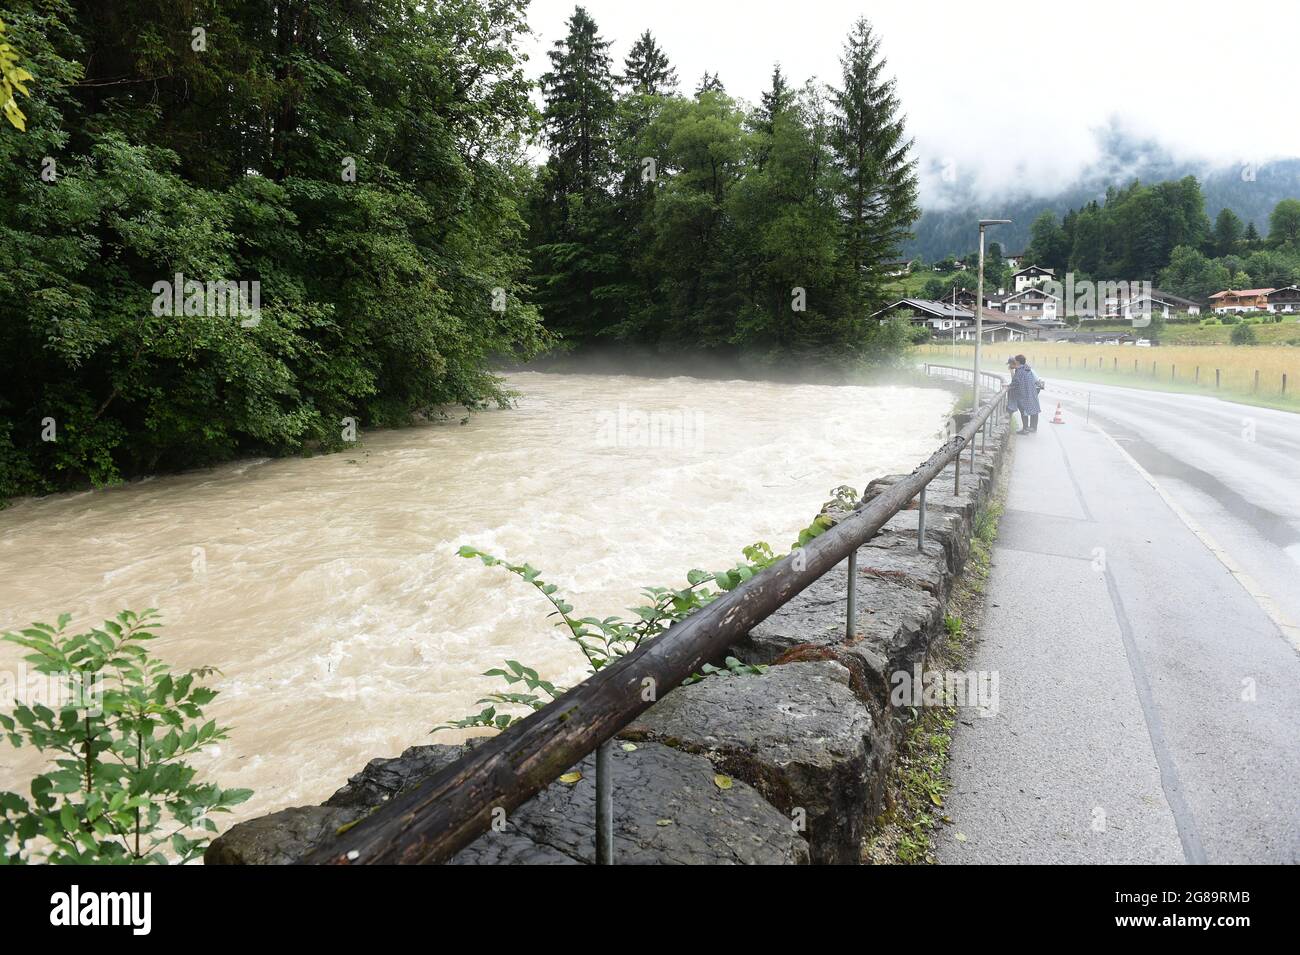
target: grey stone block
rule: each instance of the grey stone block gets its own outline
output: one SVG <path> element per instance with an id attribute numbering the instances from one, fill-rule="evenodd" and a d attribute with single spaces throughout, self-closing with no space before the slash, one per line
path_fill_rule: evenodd
<path id="1" fill-rule="evenodd" d="M 802 823 L 814 863 L 858 863 L 866 813 L 870 811 L 869 781 L 880 771 L 873 745 L 872 717 L 849 688 L 849 673 L 839 662 L 823 661 L 774 666 L 764 675 L 717 675 L 673 691 L 623 731 L 624 739 L 660 742 L 681 750 L 706 756 L 718 770 L 752 785 L 779 810 Z"/>
<path id="2" fill-rule="evenodd" d="M 621 864 L 804 864 L 809 858 L 807 843 L 793 830 L 789 817 L 769 804 L 750 785 L 736 780 L 725 790 L 715 785 L 715 769 L 706 758 L 647 742 L 628 753 L 615 745 L 613 767 L 616 860 Z M 236 825 L 213 842 L 205 854 L 205 864 L 291 864 L 312 849 L 327 844 L 337 833 L 401 791 L 443 768 L 466 751 L 462 746 L 409 747 L 400 757 L 373 760 L 322 806 L 290 808 Z M 583 775 L 574 785 L 557 781 L 505 818 L 503 831 L 489 831 L 454 857 L 450 864 L 573 864 L 594 862 L 595 807 L 594 754 L 575 767 Z"/>

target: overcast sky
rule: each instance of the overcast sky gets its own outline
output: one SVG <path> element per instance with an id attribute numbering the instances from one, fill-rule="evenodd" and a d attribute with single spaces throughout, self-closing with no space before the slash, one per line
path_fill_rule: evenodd
<path id="1" fill-rule="evenodd" d="M 1017 190 L 1046 196 L 1069 184 L 1097 154 L 1094 130 L 1112 123 L 1140 140 L 1154 139 L 1175 156 L 1230 166 L 1300 155 L 1300 124 L 1295 122 L 1300 102 L 1300 0 L 1092 0 L 1002 3 L 957 2 L 953 0 L 647 0 L 588 0 L 583 4 L 612 44 L 617 69 L 638 33 L 649 27 L 677 69 L 685 91 L 693 91 L 704 69 L 718 72 L 729 94 L 754 101 L 765 87 L 775 60 L 798 85 L 811 76 L 834 83 L 843 38 L 856 16 L 866 15 L 879 33 L 922 164 L 922 202 L 935 197 L 933 174 L 946 167 L 987 197 Z M 527 46 L 529 75 L 538 76 L 549 66 L 545 53 L 564 33 L 573 0 L 532 0 L 529 18 L 536 35 Z"/>

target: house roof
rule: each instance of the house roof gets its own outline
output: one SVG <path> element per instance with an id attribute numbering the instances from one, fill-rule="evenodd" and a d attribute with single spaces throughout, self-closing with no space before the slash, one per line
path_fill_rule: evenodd
<path id="1" fill-rule="evenodd" d="M 1157 289 L 1152 289 L 1152 297 L 1170 304 L 1177 304 L 1190 306 L 1194 305 L 1199 307 L 1199 302 Z"/>
<path id="2" fill-rule="evenodd" d="M 945 302 L 923 299 L 905 298 L 897 301 L 874 313 L 870 317 L 875 318 L 887 312 L 900 308 L 907 308 L 934 317 L 962 320 L 974 320 L 974 314 L 969 310 Z"/>
<path id="3" fill-rule="evenodd" d="M 1018 270 L 1013 274 L 1013 278 L 1023 273 L 1035 271 L 1053 275 L 1055 274 L 1053 269 L 1046 268 L 1035 265 L 1030 265 Z"/>
<path id="4" fill-rule="evenodd" d="M 1295 292 L 1300 293 L 1300 286 L 1292 285 L 1272 290 L 1268 294 L 1270 296 L 1283 292 Z"/>
<path id="5" fill-rule="evenodd" d="M 1209 297 L 1212 299 L 1231 297 L 1254 296 L 1266 295 L 1277 290 L 1273 288 L 1259 288 L 1253 289 L 1234 290 L 1230 289 L 1215 293 Z"/>
<path id="6" fill-rule="evenodd" d="M 1034 295 L 1038 295 L 1060 301 L 1059 297 L 1051 294 L 1038 287 L 1031 287 L 1007 296 L 1001 301 L 1008 301 L 1026 296 Z"/>
<path id="7" fill-rule="evenodd" d="M 1199 306 L 1198 302 L 1177 296 L 1155 290 L 1150 294 L 1145 294 L 1122 300 L 1119 304 L 1122 309 L 1144 301 L 1150 301 L 1169 306 Z"/>

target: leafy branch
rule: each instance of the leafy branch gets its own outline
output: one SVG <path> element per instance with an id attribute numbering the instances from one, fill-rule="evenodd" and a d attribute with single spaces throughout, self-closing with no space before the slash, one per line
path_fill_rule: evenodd
<path id="1" fill-rule="evenodd" d="M 202 719 L 203 709 L 218 693 L 197 682 L 214 672 L 206 667 L 175 676 L 167 665 L 151 657 L 144 644 L 156 638 L 157 612 L 149 609 L 138 615 L 128 610 L 86 633 L 66 634 L 70 614 L 60 615 L 57 627 L 42 622 L 0 638 L 32 651 L 24 659 L 50 679 L 50 702 L 18 702 L 11 715 L 0 714 L 0 732 L 16 748 L 28 743 L 52 756 L 54 768 L 31 779 L 30 798 L 0 790 L 0 864 L 35 862 L 74 863 L 166 863 L 168 847 L 180 863 L 198 857 L 216 826 L 210 815 L 227 812 L 250 797 L 252 791 L 196 782 L 197 772 L 187 761 L 206 747 L 227 738 L 227 728 Z"/>
<path id="2" fill-rule="evenodd" d="M 12 46 L 4 40 L 5 24 L 0 19 L 0 109 L 11 124 L 21 131 L 26 131 L 26 117 L 18 105 L 15 94 L 31 95 L 24 84 L 34 78 L 30 72 L 18 66 L 18 55 Z"/>
<path id="3" fill-rule="evenodd" d="M 461 557 L 480 560 L 487 567 L 502 567 L 537 590 L 552 607 L 548 616 L 584 657 L 592 674 L 665 632 L 670 627 L 786 556 L 775 553 L 767 542 L 757 542 L 743 549 L 744 561 L 728 569 L 714 572 L 692 569 L 687 573 L 685 588 L 647 587 L 640 591 L 649 603 L 631 608 L 634 618 L 608 617 L 575 617 L 573 606 L 559 594 L 557 585 L 544 581 L 539 570 L 530 564 L 513 564 L 466 544 L 458 552 Z M 480 698 L 477 703 L 485 706 L 480 712 L 436 726 L 434 732 L 445 729 L 489 728 L 500 732 L 521 718 L 520 710 L 537 711 L 567 690 L 541 678 L 536 670 L 512 659 L 483 674 L 504 680 L 510 689 Z M 722 667 L 706 664 L 684 683 L 692 683 L 716 674 L 763 673 L 766 667 L 746 664 L 729 656 Z M 831 527 L 834 520 L 824 511 L 801 531 L 793 548 L 801 548 Z M 836 502 L 857 500 L 852 488 L 836 488 Z"/>

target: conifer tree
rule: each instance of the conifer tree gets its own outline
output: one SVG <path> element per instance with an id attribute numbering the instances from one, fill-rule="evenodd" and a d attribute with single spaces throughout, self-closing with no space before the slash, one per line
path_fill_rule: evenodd
<path id="1" fill-rule="evenodd" d="M 577 6 L 568 23 L 568 34 L 548 53 L 552 68 L 541 78 L 541 87 L 546 102 L 543 116 L 546 138 L 551 154 L 549 165 L 557 175 L 557 186 L 575 191 L 588 200 L 603 186 L 610 167 L 610 129 L 614 114 L 614 83 L 608 51 L 610 44 L 599 36 L 597 25 L 582 6 Z"/>
<path id="2" fill-rule="evenodd" d="M 897 256 L 898 245 L 910 236 L 910 225 L 918 216 L 916 163 L 910 156 L 912 141 L 907 138 L 893 79 L 884 74 L 886 63 L 879 50 L 879 41 L 866 18 L 860 18 L 851 30 L 841 58 L 842 71 L 841 86 L 832 92 L 837 118 L 831 144 L 839 170 L 846 263 L 858 286 L 857 305 L 863 308 L 877 297 L 877 291 L 885 279 L 883 263 Z"/>
<path id="3" fill-rule="evenodd" d="M 678 82 L 677 72 L 671 65 L 666 55 L 658 45 L 651 32 L 647 29 L 635 42 L 624 62 L 624 72 L 619 81 L 631 92 L 650 95 L 660 95 L 674 92 Z"/>
<path id="4" fill-rule="evenodd" d="M 697 97 L 707 92 L 725 92 L 725 88 L 720 79 L 717 73 L 711 73 L 706 70 L 701 78 L 695 94 Z"/>
<path id="5" fill-rule="evenodd" d="M 615 86 L 608 49 L 610 44 L 600 36 L 597 24 L 580 5 L 569 19 L 567 35 L 548 53 L 552 68 L 540 79 L 544 98 L 543 129 L 550 156 L 539 174 L 530 215 L 534 256 L 533 280 L 548 326 L 564 335 L 581 337 L 614 323 L 618 316 L 606 288 L 618 282 L 619 260 L 606 251 L 617 228 L 611 190 L 618 179 L 612 145 L 616 115 Z"/>
<path id="6" fill-rule="evenodd" d="M 789 107 L 794 98 L 794 93 L 789 86 L 778 62 L 774 65 L 769 89 L 762 92 L 756 118 L 755 127 L 760 131 L 771 135 L 775 117 Z"/>

